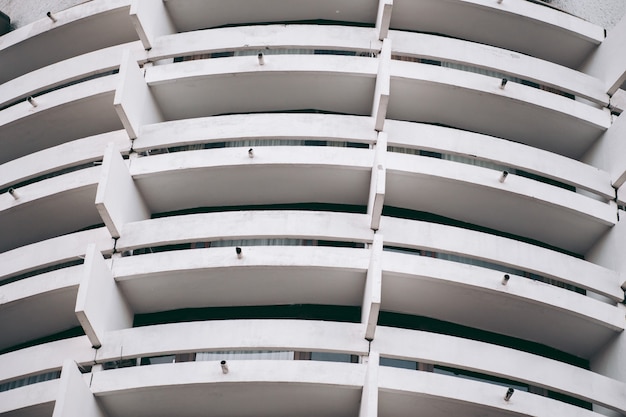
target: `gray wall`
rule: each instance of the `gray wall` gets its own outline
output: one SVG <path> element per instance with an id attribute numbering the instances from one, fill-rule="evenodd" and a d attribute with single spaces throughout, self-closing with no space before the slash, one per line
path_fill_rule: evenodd
<path id="1" fill-rule="evenodd" d="M 572 14 L 583 18 L 608 29 L 612 28 L 626 13 L 626 0 L 552 0 L 552 5 Z M 70 7 L 91 0 L 0 0 L 0 10 L 11 17 L 12 23 L 17 27 L 25 25 L 45 16 L 46 12 L 63 10 Z"/>

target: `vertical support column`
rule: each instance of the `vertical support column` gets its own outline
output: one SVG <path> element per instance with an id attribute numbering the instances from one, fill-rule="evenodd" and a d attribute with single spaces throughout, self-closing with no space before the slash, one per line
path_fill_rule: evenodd
<path id="1" fill-rule="evenodd" d="M 84 267 L 84 274 L 79 286 L 75 309 L 75 313 L 93 347 L 98 348 L 102 345 L 104 333 L 108 331 L 132 327 L 133 313 L 116 284 L 111 270 L 94 244 L 89 244 L 86 251 Z"/>
<path id="2" fill-rule="evenodd" d="M 383 251 L 383 235 L 376 233 L 372 242 L 370 250 L 371 257 L 366 277 L 362 310 L 362 318 L 361 320 L 365 327 L 365 339 L 370 340 L 374 339 L 380 309 L 382 288 L 382 268 L 381 264 Z"/>
<path id="3" fill-rule="evenodd" d="M 393 4 L 393 0 L 379 0 L 378 10 L 376 24 L 376 29 L 378 33 L 378 39 L 383 40 L 387 38 L 391 20 Z"/>
<path id="4" fill-rule="evenodd" d="M 86 383 L 76 364 L 73 360 L 69 359 L 64 362 L 61 373 L 59 393 L 56 401 L 52 417 L 107 417 L 107 415 L 101 408 Z"/>
<path id="5" fill-rule="evenodd" d="M 614 283 L 626 290 L 626 259 L 623 255 L 626 244 L 626 219 L 623 215 L 621 221 L 617 222 L 607 233 L 596 242 L 592 249 L 585 254 L 585 259 L 589 261 L 618 272 L 620 276 L 619 282 Z M 608 377 L 626 383 L 626 346 L 626 333 L 622 332 L 604 345 L 601 350 L 595 353 L 590 359 L 590 366 L 591 370 Z M 594 411 L 609 416 L 622 417 L 621 414 L 594 404 Z M 615 308 L 619 308 L 626 318 L 626 306 L 619 304 Z"/>
<path id="6" fill-rule="evenodd" d="M 616 119 L 612 125 L 595 143 L 582 159 L 582 161 L 595 167 L 609 172 L 613 187 L 618 188 L 622 186 L 626 181 L 626 159 L 622 156 L 626 155 L 626 142 L 623 137 L 626 137 L 626 114 L 622 114 Z"/>
<path id="7" fill-rule="evenodd" d="M 368 359 L 367 367 L 360 406 L 359 417 L 376 417 L 378 410 L 378 380 L 379 358 L 379 353 L 374 351 L 370 351 Z"/>
<path id="8" fill-rule="evenodd" d="M 163 117 L 156 101 L 152 95 L 150 89 L 145 80 L 143 71 L 138 65 L 130 50 L 124 50 L 119 72 L 120 82 L 116 90 L 114 98 L 114 107 L 123 125 L 131 139 L 135 139 L 138 137 L 140 128 L 143 124 L 149 124 L 163 121 Z"/>
<path id="9" fill-rule="evenodd" d="M 379 64 L 375 87 L 373 104 L 372 109 L 372 115 L 375 121 L 375 130 L 382 131 L 384 127 L 384 122 L 386 117 L 389 100 L 390 90 L 390 81 L 391 49 L 391 39 L 387 38 L 383 40 L 381 52 L 379 56 Z"/>
<path id="10" fill-rule="evenodd" d="M 132 0 L 130 8 L 130 18 L 145 49 L 150 50 L 154 46 L 154 42 L 157 37 L 167 35 L 173 34 L 177 32 L 174 24 L 162 0 Z"/>
<path id="11" fill-rule="evenodd" d="M 374 230 L 378 230 L 380 223 L 384 202 L 386 183 L 386 165 L 387 143 L 387 134 L 384 132 L 379 132 L 375 148 L 374 164 L 372 168 L 371 179 L 368 203 L 367 212 L 371 217 L 370 227 Z"/>
<path id="12" fill-rule="evenodd" d="M 101 177 L 97 189 L 95 202 L 96 207 L 113 238 L 119 238 L 124 224 L 135 221 L 149 219 L 151 214 L 132 178 L 128 168 L 120 153 L 116 149 L 115 145 L 111 143 L 107 147 L 104 154 Z"/>
<path id="13" fill-rule="evenodd" d="M 602 43 L 581 67 L 581 71 L 602 80 L 605 84 L 607 93 L 611 95 L 615 93 L 626 80 L 626 54 L 624 54 L 624 39 L 626 39 L 626 17 L 622 19 L 608 34 L 608 35 Z"/>

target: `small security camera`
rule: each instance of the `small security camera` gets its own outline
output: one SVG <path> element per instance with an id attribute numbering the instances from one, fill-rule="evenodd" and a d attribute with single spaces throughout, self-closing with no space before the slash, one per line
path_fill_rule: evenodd
<path id="1" fill-rule="evenodd" d="M 507 171 L 503 171 L 499 179 L 499 182 L 502 183 L 504 182 L 509 174 Z"/>
<path id="2" fill-rule="evenodd" d="M 264 54 L 261 52 L 259 52 L 257 56 L 258 57 L 258 61 L 259 65 L 264 65 L 265 61 L 264 60 Z"/>
<path id="3" fill-rule="evenodd" d="M 226 361 L 224 360 L 223 359 L 220 363 L 220 364 L 223 374 L 227 374 L 229 371 L 229 369 Z"/>
<path id="4" fill-rule="evenodd" d="M 240 259 L 242 258 L 242 248 L 240 247 L 236 247 L 236 250 L 237 258 Z"/>
<path id="5" fill-rule="evenodd" d="M 505 274 L 502 280 L 502 285 L 506 285 L 508 282 L 510 278 L 511 277 L 507 274 Z"/>

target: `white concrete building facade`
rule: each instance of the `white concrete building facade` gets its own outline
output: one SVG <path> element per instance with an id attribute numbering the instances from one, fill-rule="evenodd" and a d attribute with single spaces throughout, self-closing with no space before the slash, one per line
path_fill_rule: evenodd
<path id="1" fill-rule="evenodd" d="M 0 417 L 287 416 L 626 416 L 626 351 L 624 291 L 626 287 L 626 178 L 625 19 L 606 32 L 604 28 L 539 2 L 522 0 L 254 0 L 95 0 L 51 12 L 0 37 L 0 73 Z"/>

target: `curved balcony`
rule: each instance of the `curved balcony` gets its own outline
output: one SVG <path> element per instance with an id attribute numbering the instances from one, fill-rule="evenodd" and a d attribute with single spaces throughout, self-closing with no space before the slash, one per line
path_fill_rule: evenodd
<path id="1" fill-rule="evenodd" d="M 623 301 L 623 292 L 619 287 L 619 274 L 614 271 L 574 257 L 519 241 L 454 227 L 418 221 L 413 222 L 384 216 L 381 221 L 380 231 L 384 237 L 386 245 L 397 247 L 412 248 L 463 256 L 525 271 L 573 285 L 607 297 L 614 301 Z"/>
<path id="2" fill-rule="evenodd" d="M 104 151 L 109 143 L 113 142 L 122 154 L 126 155 L 130 152 L 131 143 L 125 131 L 119 130 L 72 141 L 18 158 L 0 165 L 0 193 L 6 192 L 7 187 L 18 188 L 70 172 L 87 168 L 99 164 L 103 158 Z"/>
<path id="3" fill-rule="evenodd" d="M 614 205 L 519 176 L 509 175 L 500 183 L 502 172 L 490 169 L 422 156 L 387 153 L 387 185 L 384 205 L 438 214 L 453 219 L 525 237 L 576 253 L 583 254 L 595 243 L 598 238 L 617 222 Z"/>
<path id="4" fill-rule="evenodd" d="M 371 25 L 375 24 L 378 5 L 378 1 L 372 0 L 363 1 L 345 0 L 336 1 L 324 0 L 317 1 L 313 4 L 304 0 L 298 0 L 289 3 L 288 8 L 282 0 L 259 1 L 251 4 L 244 0 L 237 0 L 226 3 L 214 0 L 209 1 L 197 0 L 165 0 L 164 2 L 174 25 L 179 32 L 184 32 L 233 24 L 241 25 L 268 22 L 283 22 L 309 20 L 337 20 L 345 22 L 352 22 L 364 25 Z"/>
<path id="5" fill-rule="evenodd" d="M 600 43 L 604 38 L 604 32 L 602 28 L 575 17 L 550 8 L 524 1 L 505 1 L 501 3 L 485 0 L 457 0 L 451 1 L 425 0 L 417 2 L 410 0 L 394 0 L 390 26 L 394 29 L 432 33 L 436 33 L 519 52 L 572 68 L 577 68 Z"/>
<path id="6" fill-rule="evenodd" d="M 94 354 L 93 350 L 86 336 L 80 336 L 58 341 L 45 343 L 0 355 L 0 381 L 7 381 L 23 379 L 28 377 L 61 370 L 64 361 L 70 356 L 79 364 L 86 366 L 90 366 L 93 364 Z"/>
<path id="7" fill-rule="evenodd" d="M 48 381 L 19 388 L 15 390 L 0 392 L 0 413 L 9 416 L 17 416 L 48 417 L 52 416 L 56 402 L 60 384 L 58 379 Z"/>
<path id="8" fill-rule="evenodd" d="M 273 237 L 301 239 L 322 239 L 332 241 L 371 242 L 374 233 L 368 226 L 367 215 L 340 213 L 282 211 L 269 211 L 247 212 L 237 212 L 184 215 L 129 223 L 124 226 L 123 234 L 117 242 L 116 249 L 120 252 L 140 248 L 160 246 L 188 242 L 201 242 L 220 240 Z"/>
<path id="9" fill-rule="evenodd" d="M 268 25 L 219 28 L 207 30 L 199 30 L 158 37 L 152 49 L 147 52 L 147 59 L 158 62 L 165 59 L 183 57 L 200 57 L 207 58 L 240 53 L 256 53 L 262 51 L 268 53 L 288 53 L 313 54 L 317 51 L 349 51 L 354 55 L 374 55 L 380 50 L 382 43 L 378 38 L 376 31 L 372 28 L 335 25 L 293 24 L 282 24 L 280 25 Z"/>
<path id="10" fill-rule="evenodd" d="M 62 175 L 16 189 L 11 193 L 0 194 L 0 221 L 3 225 L 3 232 L 12 237 L 3 241 L 0 247 L 0 251 L 7 251 L 15 248 L 76 231 L 88 227 L 103 223 L 94 203 L 101 167 L 93 167 Z M 54 221 L 48 220 L 51 213 L 71 213 L 71 216 L 56 216 Z"/>
<path id="11" fill-rule="evenodd" d="M 2 163 L 45 149 L 80 138 L 118 130 L 123 127 L 112 104 L 118 81 L 117 74 L 81 83 L 39 96 L 35 100 L 36 108 L 26 101 L 0 111 L 0 163 Z"/>
<path id="12" fill-rule="evenodd" d="M 139 39 L 129 15 L 130 7 L 130 0 L 112 0 L 108 1 L 92 1 L 58 12 L 53 11 L 56 22 L 43 15 L 40 20 L 4 35 L 0 44 L 0 61 L 11 62 L 11 65 L 3 65 L 0 71 L 0 84 L 46 66 L 80 55 L 112 46 L 134 41 Z"/>
<path id="13" fill-rule="evenodd" d="M 529 354 L 479 342 L 423 332 L 417 332 L 381 327 L 376 339 L 372 344 L 372 348 L 380 352 L 381 357 L 399 358 L 469 370 L 480 373 L 517 381 L 559 392 L 618 411 L 626 410 L 626 401 L 621 393 L 625 387 L 623 382 L 611 379 L 586 370 Z M 440 381 L 436 386 L 435 390 L 446 390 L 447 383 Z M 506 390 L 500 387 L 500 405 L 504 405 L 503 397 Z M 480 401 L 485 399 L 482 395 L 476 398 Z"/>
<path id="14" fill-rule="evenodd" d="M 420 410 L 432 417 L 443 417 L 467 412 L 490 417 L 500 416 L 504 413 L 509 414 L 537 417 L 547 417 L 557 415 L 563 415 L 581 417 L 599 417 L 600 415 L 584 409 L 540 396 L 516 391 L 513 399 L 508 402 L 502 399 L 508 388 L 479 382 L 430 373 L 384 367 L 379 370 L 379 416 L 409 416 L 414 415 L 415 410 Z"/>
<path id="15" fill-rule="evenodd" d="M 580 157 L 611 124 L 611 116 L 608 109 L 597 109 L 586 104 L 520 84 L 508 83 L 505 88 L 500 88 L 501 81 L 494 77 L 430 65 L 397 61 L 391 61 L 391 88 L 387 118 L 391 119 L 435 123 L 512 140 L 576 159 Z"/>
<path id="16" fill-rule="evenodd" d="M 84 273 L 83 265 L 79 265 L 38 275 L 2 286 L 3 299 L 0 305 L 0 313 L 4 319 L 0 324 L 0 331 L 3 335 L 0 344 L 0 350 L 19 345 L 23 343 L 68 330 L 80 326 L 79 322 L 74 311 L 79 284 Z"/>
<path id="17" fill-rule="evenodd" d="M 114 241 L 105 227 L 74 233 L 42 241 L 1 253 L 0 260 L 3 266 L 0 282 L 14 281 L 25 275 L 35 274 L 39 271 L 72 261 L 76 261 L 84 258 L 88 243 L 95 243 L 102 254 L 109 254 L 113 253 Z"/>
<path id="18" fill-rule="evenodd" d="M 321 304 L 351 306 L 361 306 L 370 251 L 363 249 L 282 246 L 274 247 L 243 246 L 243 259 L 237 259 L 234 247 L 186 250 L 125 257 L 114 261 L 113 276 L 135 314 L 141 314 L 186 308 L 304 304 Z M 246 292 L 245 288 L 256 288 Z"/>
<path id="19" fill-rule="evenodd" d="M 300 56 L 296 59 L 281 54 L 266 59 L 264 66 L 259 64 L 256 56 L 249 56 L 184 62 L 147 68 L 145 79 L 166 120 L 172 120 L 233 113 L 246 113 L 280 111 L 295 109 L 316 109 L 325 111 L 357 115 L 369 115 L 371 111 L 378 61 L 369 57 L 329 56 Z"/>
<path id="20" fill-rule="evenodd" d="M 114 73 L 119 69 L 123 52 L 130 49 L 138 58 L 143 50 L 139 41 L 102 49 L 55 63 L 10 80 L 0 85 L 0 109 L 14 105 L 30 96 L 38 96 L 51 91 Z"/>
<path id="21" fill-rule="evenodd" d="M 324 115 L 308 113 L 267 113 L 263 114 L 253 114 L 220 116 L 192 119 L 185 119 L 142 126 L 141 134 L 133 143 L 133 149 L 138 152 L 144 152 L 156 149 L 172 148 L 199 145 L 246 140 L 285 140 L 347 142 L 363 144 L 370 148 L 375 143 L 377 135 L 371 118 L 364 116 Z"/>
<path id="22" fill-rule="evenodd" d="M 175 153 L 136 159 L 131 163 L 130 172 L 152 213 L 158 213 L 204 206 L 232 206 L 236 205 L 317 202 L 363 205 L 367 203 L 373 154 L 370 150 L 341 148 L 289 147 L 255 147 L 254 157 L 250 159 L 247 147 Z"/>
<path id="23" fill-rule="evenodd" d="M 366 366 L 358 364 L 328 363 L 307 361 L 246 361 L 229 366 L 232 370 L 227 374 L 222 374 L 218 360 L 202 363 L 180 363 L 155 366 L 126 368 L 95 373 L 90 387 L 95 396 L 109 414 L 119 416 L 148 416 L 174 414 L 182 417 L 193 416 L 206 410 L 229 416 L 277 415 L 282 416 L 306 413 L 350 416 L 358 413 Z M 139 410 L 135 404 L 141 404 Z"/>
<path id="24" fill-rule="evenodd" d="M 535 83 L 540 88 L 560 93 L 566 93 L 589 100 L 600 106 L 608 106 L 609 98 L 602 82 L 598 79 L 573 69 L 553 63 L 548 60 L 539 59 L 510 50 L 497 48 L 482 44 L 428 34 L 404 32 L 395 30 L 388 33 L 392 43 L 392 49 L 393 59 L 403 59 L 412 58 L 416 60 L 431 60 L 469 71 L 477 71 L 484 70 L 493 76 L 497 74 L 522 81 L 528 84 Z"/>
<path id="25" fill-rule="evenodd" d="M 513 173 L 516 169 L 537 175 L 546 180 L 552 180 L 591 192 L 604 201 L 612 200 L 616 196 L 608 172 L 560 155 L 517 143 L 475 133 L 433 125 L 387 120 L 385 124 L 385 131 L 388 136 L 388 146 L 399 148 L 398 151 L 410 149 L 417 151 L 435 152 L 452 160 L 479 165 L 503 167 Z"/>
<path id="26" fill-rule="evenodd" d="M 504 272 L 494 269 L 433 258 L 434 253 L 424 256 L 396 253 L 385 251 L 382 258 L 382 294 L 380 310 L 430 318 L 531 341 L 582 357 L 589 357 L 613 337 L 624 329 L 623 314 L 618 307 L 553 285 L 509 273 L 509 281 L 503 284 Z"/>

